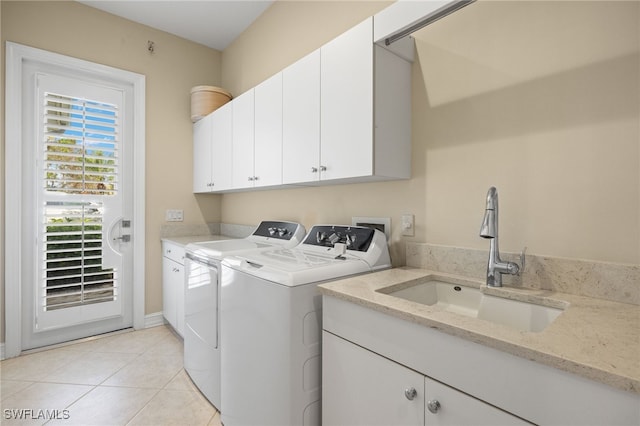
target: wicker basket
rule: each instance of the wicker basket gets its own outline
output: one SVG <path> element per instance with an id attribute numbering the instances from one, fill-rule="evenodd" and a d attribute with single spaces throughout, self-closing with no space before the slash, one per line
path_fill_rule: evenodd
<path id="1" fill-rule="evenodd" d="M 232 99 L 232 95 L 228 92 L 218 87 L 212 86 L 196 86 L 191 89 L 191 121 L 194 123 L 226 103 Z"/>

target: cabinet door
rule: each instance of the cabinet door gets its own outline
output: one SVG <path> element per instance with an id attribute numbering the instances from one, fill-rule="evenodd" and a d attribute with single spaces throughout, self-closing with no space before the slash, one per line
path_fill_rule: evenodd
<path id="1" fill-rule="evenodd" d="M 163 273 L 162 277 L 163 289 L 163 315 L 164 317 L 174 329 L 178 330 L 178 288 L 184 288 L 183 266 L 178 263 L 177 262 L 166 257 L 163 257 Z"/>
<path id="2" fill-rule="evenodd" d="M 174 287 L 176 304 L 176 316 L 175 327 L 174 327 L 180 336 L 184 336 L 185 318 L 185 271 L 183 265 L 176 264 L 174 274 L 171 279 L 172 281 L 171 285 Z"/>
<path id="3" fill-rule="evenodd" d="M 426 407 L 425 425 L 479 426 L 510 425 L 531 425 L 523 420 L 484 402 L 427 377 L 425 380 L 424 395 Z"/>
<path id="4" fill-rule="evenodd" d="M 282 108 L 283 104 L 282 83 L 282 73 L 278 73 L 255 87 L 255 130 L 254 153 L 254 186 L 266 186 L 282 184 Z"/>
<path id="5" fill-rule="evenodd" d="M 233 137 L 232 128 L 232 103 L 227 103 L 218 109 L 213 113 L 212 132 L 212 185 L 211 190 L 218 191 L 229 189 L 232 187 L 232 179 L 231 170 Z"/>
<path id="6" fill-rule="evenodd" d="M 322 413 L 323 425 L 424 425 L 424 376 L 418 373 L 325 331 L 323 335 L 322 396 Z"/>
<path id="7" fill-rule="evenodd" d="M 317 50 L 283 70 L 283 146 L 282 151 L 283 183 L 288 184 L 318 181 L 320 175 L 319 171 L 320 161 L 320 50 Z"/>
<path id="8" fill-rule="evenodd" d="M 193 126 L 193 193 L 211 192 L 212 188 L 211 186 L 212 178 L 212 128 L 213 114 L 209 114 L 197 122 Z"/>
<path id="9" fill-rule="evenodd" d="M 232 159 L 232 185 L 233 189 L 249 188 L 254 186 L 254 88 L 232 100 L 232 128 L 233 136 Z"/>
<path id="10" fill-rule="evenodd" d="M 373 172 L 373 29 L 372 17 L 321 47 L 321 159 L 320 163 L 323 168 L 321 179 L 336 179 L 363 176 L 370 176 Z"/>

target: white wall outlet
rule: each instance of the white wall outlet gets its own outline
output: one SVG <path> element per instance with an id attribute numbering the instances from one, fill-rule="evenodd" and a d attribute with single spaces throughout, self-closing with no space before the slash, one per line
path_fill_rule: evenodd
<path id="1" fill-rule="evenodd" d="M 414 236 L 415 234 L 415 230 L 414 215 L 412 214 L 406 214 L 401 217 L 402 236 Z"/>
<path id="2" fill-rule="evenodd" d="M 179 209 L 167 209 L 166 212 L 165 220 L 168 222 L 181 222 L 184 220 L 183 215 L 183 210 Z"/>

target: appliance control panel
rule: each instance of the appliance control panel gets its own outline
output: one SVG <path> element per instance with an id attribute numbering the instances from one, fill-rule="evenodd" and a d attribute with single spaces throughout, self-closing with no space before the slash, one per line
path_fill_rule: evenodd
<path id="1" fill-rule="evenodd" d="M 290 240 L 295 235 L 300 225 L 296 223 L 276 221 L 262 221 L 252 235 L 257 236 L 286 240 Z"/>
<path id="2" fill-rule="evenodd" d="M 304 244 L 332 248 L 338 243 L 345 244 L 346 249 L 362 252 L 368 251 L 370 245 L 376 230 L 364 227 L 332 225 L 314 225 L 311 229 L 303 243 Z"/>

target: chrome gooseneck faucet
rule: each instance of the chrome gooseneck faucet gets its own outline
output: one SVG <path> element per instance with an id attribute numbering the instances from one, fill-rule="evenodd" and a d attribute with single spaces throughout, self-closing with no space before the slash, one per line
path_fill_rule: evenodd
<path id="1" fill-rule="evenodd" d="M 488 191 L 487 196 L 485 213 L 480 231 L 480 236 L 484 238 L 490 239 L 490 249 L 487 270 L 487 274 L 486 285 L 493 287 L 502 287 L 502 274 L 507 273 L 513 275 L 517 275 L 521 269 L 515 262 L 503 262 L 500 258 L 498 243 L 498 194 L 495 187 L 491 187 Z M 522 265 L 524 270 L 524 250 L 521 257 Z"/>

